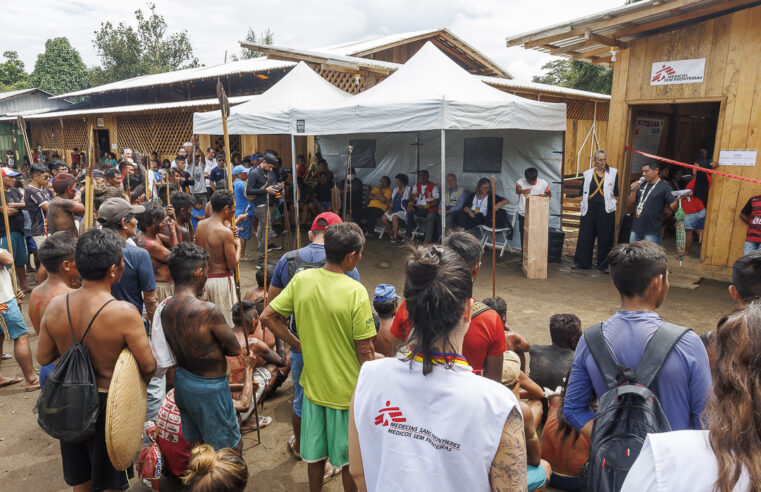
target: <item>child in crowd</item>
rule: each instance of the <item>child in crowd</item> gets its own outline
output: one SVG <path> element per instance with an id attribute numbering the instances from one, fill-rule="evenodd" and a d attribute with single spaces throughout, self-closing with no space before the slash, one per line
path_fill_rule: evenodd
<path id="1" fill-rule="evenodd" d="M 537 420 L 528 404 L 520 401 L 521 411 L 523 415 L 526 447 L 528 491 L 533 491 L 543 489 L 548 481 L 552 473 L 551 465 L 542 458 L 542 445 L 537 433 L 541 418 Z M 520 360 L 516 353 L 507 350 L 504 355 L 502 381 L 516 396 L 520 400 L 521 381 Z"/>
<path id="2" fill-rule="evenodd" d="M 200 198 L 196 198 L 193 208 L 191 211 L 191 219 L 192 225 L 194 232 L 199 221 L 206 218 L 205 212 L 203 208 L 203 202 Z"/>
<path id="3" fill-rule="evenodd" d="M 225 448 L 215 452 L 213 448 L 206 444 L 201 444 L 192 450 L 188 464 L 188 470 L 183 479 L 183 484 L 192 492 L 242 492 L 246 487 L 248 476 L 248 470 L 247 465 L 239 453 L 232 449 Z"/>
<path id="4" fill-rule="evenodd" d="M 584 465 L 589 458 L 590 448 L 590 443 L 589 439 L 571 426 L 563 417 L 563 400 L 565 395 L 567 376 L 564 380 L 560 394 L 551 395 L 548 399 L 548 414 L 542 433 L 542 458 L 550 464 L 552 471 L 549 483 L 550 487 L 571 492 L 580 491 L 579 475 Z"/>
<path id="5" fill-rule="evenodd" d="M 531 345 L 527 340 L 518 333 L 512 330 L 508 325 L 506 321 L 507 309 L 506 301 L 502 297 L 498 297 L 487 298 L 481 301 L 492 309 L 498 314 L 502 321 L 505 329 L 505 333 L 508 349 L 517 353 L 521 361 L 521 370 L 525 371 L 526 367 L 525 354 L 530 349 Z"/>
<path id="6" fill-rule="evenodd" d="M 582 335 L 581 322 L 579 318 L 572 314 L 555 314 L 550 319 L 550 329 L 551 345 L 534 345 L 529 349 L 530 359 L 530 374 L 532 379 L 543 388 L 555 389 L 561 385 L 572 364 L 576 347 Z"/>
<path id="7" fill-rule="evenodd" d="M 390 328 L 397 310 L 399 297 L 396 293 L 395 286 L 388 284 L 380 284 L 375 289 L 373 299 L 373 308 L 377 314 L 373 316 L 376 323 L 376 331 L 378 334 L 376 341 L 376 351 L 382 353 L 390 353 L 392 350 L 393 342 L 390 338 Z"/>

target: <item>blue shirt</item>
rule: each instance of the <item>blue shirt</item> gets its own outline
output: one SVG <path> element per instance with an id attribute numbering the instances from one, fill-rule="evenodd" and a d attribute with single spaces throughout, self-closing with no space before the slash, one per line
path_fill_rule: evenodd
<path id="1" fill-rule="evenodd" d="M 203 208 L 201 209 L 197 209 L 193 208 L 191 211 L 191 220 L 192 226 L 195 231 L 196 228 L 198 223 L 205 214 L 205 210 Z"/>
<path id="2" fill-rule="evenodd" d="M 245 213 L 246 210 L 251 204 L 246 197 L 246 181 L 241 180 L 236 178 L 233 184 L 234 195 L 235 199 L 236 206 L 235 213 L 236 217 Z"/>
<path id="3" fill-rule="evenodd" d="M 701 429 L 700 417 L 711 389 L 711 376 L 706 349 L 698 336 L 689 330 L 679 340 L 669 355 L 650 388 L 658 397 L 672 430 Z M 619 363 L 635 371 L 643 355 L 647 343 L 664 320 L 654 311 L 619 311 L 602 325 L 603 336 Z M 600 398 L 608 389 L 583 336 L 577 345 L 564 401 L 564 417 L 578 431 L 595 416 L 589 406 L 595 397 Z"/>
<path id="4" fill-rule="evenodd" d="M 287 264 L 287 259 L 285 255 L 279 260 L 274 270 L 271 281 L 271 285 L 280 289 L 284 289 L 290 280 Z M 323 244 L 318 244 L 310 243 L 310 244 L 298 250 L 299 256 L 303 261 L 312 262 L 319 262 L 324 261 L 326 256 Z M 360 281 L 360 277 L 356 268 L 346 274 L 357 281 Z"/>
<path id="5" fill-rule="evenodd" d="M 151 291 L 156 289 L 155 279 L 152 265 L 149 253 L 146 250 L 130 244 L 127 244 L 123 250 L 124 262 L 124 271 L 118 284 L 111 285 L 111 293 L 116 299 L 129 302 L 137 308 L 141 316 L 143 311 L 143 299 L 142 295 L 143 291 Z"/>

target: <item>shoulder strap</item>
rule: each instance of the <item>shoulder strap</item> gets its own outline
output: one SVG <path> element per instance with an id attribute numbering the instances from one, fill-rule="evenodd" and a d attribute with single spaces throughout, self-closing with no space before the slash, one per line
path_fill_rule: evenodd
<path id="1" fill-rule="evenodd" d="M 643 356 L 635 373 L 638 382 L 648 388 L 659 372 L 670 352 L 678 341 L 689 329 L 666 322 L 664 322 L 655 332 L 646 346 Z"/>
<path id="2" fill-rule="evenodd" d="M 80 341 L 80 343 L 83 343 L 85 338 L 89 332 L 90 329 L 93 323 L 97 317 L 106 306 L 113 301 L 117 299 L 113 298 L 105 302 L 98 310 L 94 315 L 89 323 L 87 328 Z M 73 331 L 72 329 L 72 333 L 73 335 Z M 68 308 L 68 303 L 67 306 Z"/>
<path id="3" fill-rule="evenodd" d="M 608 388 L 612 388 L 618 384 L 616 376 L 618 372 L 618 363 L 603 336 L 602 329 L 602 322 L 585 330 L 584 333 L 584 338 L 597 366 L 601 373 Z"/>
<path id="4" fill-rule="evenodd" d="M 67 315 L 70 327 L 72 338 L 74 343 L 75 342 L 76 344 L 76 340 L 73 328 L 73 325 L 71 320 L 69 302 L 69 293 L 67 293 L 66 296 L 66 305 Z"/>

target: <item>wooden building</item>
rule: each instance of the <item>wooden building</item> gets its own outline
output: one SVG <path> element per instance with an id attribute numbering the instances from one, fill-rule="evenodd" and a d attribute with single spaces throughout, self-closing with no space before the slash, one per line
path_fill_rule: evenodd
<path id="1" fill-rule="evenodd" d="M 52 94 L 36 88 L 32 88 L 0 93 L 0 116 L 21 113 L 26 114 L 48 112 L 52 110 L 65 109 L 72 107 L 72 103 L 64 99 L 56 100 L 50 100 Z M 22 159 L 26 155 L 26 151 L 22 136 L 18 132 L 14 116 L 13 121 L 0 121 L 0 153 L 2 160 L 8 150 L 13 151 L 17 159 Z"/>
<path id="2" fill-rule="evenodd" d="M 630 182 L 638 178 L 642 160 L 626 150 L 627 145 L 682 162 L 694 163 L 700 146 L 708 146 L 719 171 L 761 180 L 761 168 L 752 153 L 761 147 L 761 91 L 757 82 L 761 69 L 761 2 L 745 0 L 646 0 L 573 21 L 509 38 L 506 44 L 597 63 L 606 63 L 615 68 L 606 147 L 610 164 L 621 171 L 621 195 L 625 196 Z M 715 175 L 710 191 L 700 264 L 690 266 L 707 275 L 726 276 L 733 262 L 741 255 L 747 225 L 740 220 L 739 213 L 749 197 L 760 193 L 761 185 Z M 742 155 L 750 158 L 749 165 L 742 166 L 720 159 L 721 151 L 746 151 Z M 619 206 L 619 219 L 625 208 Z"/>

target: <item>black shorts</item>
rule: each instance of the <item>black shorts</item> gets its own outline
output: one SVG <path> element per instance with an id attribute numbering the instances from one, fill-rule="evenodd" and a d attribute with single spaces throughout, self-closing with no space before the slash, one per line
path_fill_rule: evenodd
<path id="1" fill-rule="evenodd" d="M 94 435 L 79 443 L 60 442 L 64 479 L 69 486 L 76 486 L 92 480 L 91 490 L 98 491 L 107 489 L 124 490 L 129 488 L 129 477 L 133 476 L 132 465 L 126 470 L 119 471 L 115 470 L 110 461 L 106 447 L 105 432 L 106 408 L 108 393 L 99 393 L 100 406 L 98 418 Z"/>

